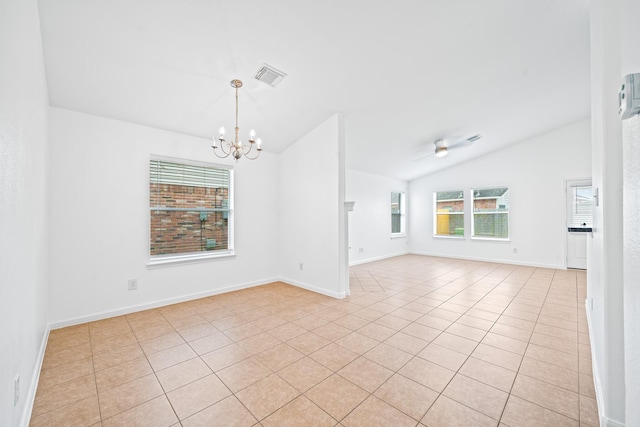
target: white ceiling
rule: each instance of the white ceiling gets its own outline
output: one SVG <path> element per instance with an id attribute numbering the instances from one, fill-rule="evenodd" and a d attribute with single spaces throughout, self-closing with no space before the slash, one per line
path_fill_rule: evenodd
<path id="1" fill-rule="evenodd" d="M 589 116 L 589 0 L 270 0 L 38 0 L 50 101 L 53 106 L 208 138 L 221 126 L 233 129 L 234 93 L 228 82 L 237 77 L 246 83 L 239 93 L 241 134 L 255 127 L 266 151 L 279 152 L 336 112 L 345 114 L 347 168 L 409 180 Z M 436 138 L 458 135 L 466 137 L 478 133 L 483 139 L 440 160 L 428 155 Z M 275 89 L 252 78 L 264 62 L 289 74 Z"/>

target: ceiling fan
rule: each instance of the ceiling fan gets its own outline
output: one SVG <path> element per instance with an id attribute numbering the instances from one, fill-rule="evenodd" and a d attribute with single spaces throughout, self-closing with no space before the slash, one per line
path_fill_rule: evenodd
<path id="1" fill-rule="evenodd" d="M 481 138 L 481 135 L 477 134 L 468 138 L 464 139 L 460 137 L 456 137 L 440 139 L 434 141 L 435 149 L 434 153 L 436 157 L 440 158 L 446 156 L 450 150 L 456 150 L 470 145 Z"/>

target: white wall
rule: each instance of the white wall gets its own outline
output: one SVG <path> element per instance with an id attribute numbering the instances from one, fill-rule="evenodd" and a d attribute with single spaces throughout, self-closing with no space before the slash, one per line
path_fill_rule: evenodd
<path id="1" fill-rule="evenodd" d="M 591 5 L 591 50 L 592 152 L 593 186 L 599 188 L 600 204 L 594 210 L 594 232 L 588 248 L 587 309 L 591 337 L 594 378 L 601 422 L 603 426 L 623 425 L 625 421 L 623 292 L 622 282 L 623 278 L 622 185 L 623 180 L 621 122 L 618 116 L 617 95 L 621 75 L 620 64 L 620 19 L 622 11 L 619 0 L 592 0 Z"/>
<path id="2" fill-rule="evenodd" d="M 391 238 L 391 219 L 390 202 L 391 192 L 403 192 L 407 195 L 408 183 L 402 180 L 351 170 L 347 170 L 346 178 L 346 200 L 355 202 L 354 210 L 349 215 L 349 260 L 351 265 L 408 253 L 408 237 Z M 407 196 L 407 209 L 412 199 Z M 405 213 L 406 224 L 408 228 L 408 215 Z"/>
<path id="3" fill-rule="evenodd" d="M 344 173 L 341 169 L 343 152 L 343 132 L 340 115 L 334 115 L 281 153 L 279 157 L 279 268 L 280 275 L 287 282 L 321 293 L 340 298 L 345 296 L 344 270 L 341 266 L 341 246 L 345 243 L 339 232 L 341 219 L 344 215 Z"/>
<path id="4" fill-rule="evenodd" d="M 47 270 L 47 235 L 45 225 L 47 214 L 47 107 L 48 102 L 36 1 L 8 0 L 0 3 L 0 281 L 0 426 L 16 426 L 27 421 L 39 368 L 40 350 L 46 328 Z M 20 401 L 14 407 L 14 379 L 20 375 Z"/>
<path id="5" fill-rule="evenodd" d="M 410 252 L 414 253 L 488 261 L 560 268 L 565 268 L 565 244 L 566 236 L 564 179 L 590 178 L 590 145 L 589 122 L 584 120 L 488 154 L 482 157 L 409 182 L 410 207 L 409 212 Z M 509 186 L 510 190 L 509 242 L 470 240 L 471 225 L 469 192 L 470 188 Z M 438 191 L 450 191 L 463 190 L 465 194 L 465 239 L 433 238 L 433 192 Z"/>
<path id="6" fill-rule="evenodd" d="M 624 235 L 623 239 L 624 257 L 624 336 L 626 421 L 626 425 L 631 426 L 640 425 L 640 359 L 640 220 L 640 155 L 640 115 L 623 122 L 624 180 L 624 200 L 623 217 Z M 640 64 L 633 70 L 640 73 Z"/>
<path id="7" fill-rule="evenodd" d="M 640 426 L 640 354 L 640 295 L 640 220 L 640 150 L 640 116 L 623 121 L 623 212 L 624 316 L 625 392 L 625 417 L 627 426 Z M 624 0 L 622 4 L 621 23 L 621 75 L 640 73 L 640 28 L 637 24 L 637 18 L 640 14 L 640 3 L 636 0 Z"/>
<path id="8" fill-rule="evenodd" d="M 51 262 L 51 321 L 58 325 L 111 315 L 151 305 L 225 291 L 235 288 L 269 282 L 277 277 L 277 156 L 266 152 L 255 162 L 243 158 L 236 165 L 233 161 L 217 159 L 210 149 L 210 141 L 104 118 L 59 109 L 50 108 L 51 172 L 51 207 L 49 215 Z M 235 165 L 235 257 L 148 269 L 149 245 L 148 163 L 151 154 Z M 127 291 L 128 278 L 138 278 L 138 290 Z"/>

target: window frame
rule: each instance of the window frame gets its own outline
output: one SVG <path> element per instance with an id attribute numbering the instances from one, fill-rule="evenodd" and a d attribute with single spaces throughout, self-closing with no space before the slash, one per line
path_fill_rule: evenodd
<path id="1" fill-rule="evenodd" d="M 402 191 L 391 191 L 391 238 L 397 238 L 406 236 L 406 192 Z M 400 220 L 400 232 L 393 232 L 393 215 L 395 215 L 393 212 L 393 194 L 399 194 L 399 213 L 398 213 Z"/>
<path id="2" fill-rule="evenodd" d="M 466 238 L 467 232 L 465 224 L 465 220 L 467 205 L 464 197 L 465 191 L 463 190 L 454 190 L 450 191 L 433 191 L 433 237 L 436 238 L 450 239 L 463 240 Z M 453 214 L 462 216 L 463 230 L 463 235 L 439 234 L 437 233 L 438 221 L 438 216 L 446 213 L 438 213 L 438 193 L 452 193 L 457 192 L 462 194 L 462 199 L 444 199 L 447 200 L 461 200 L 463 204 L 462 211 L 458 212 L 445 212 L 449 215 Z"/>
<path id="3" fill-rule="evenodd" d="M 476 240 L 493 241 L 506 242 L 510 241 L 511 234 L 510 231 L 510 216 L 511 204 L 509 199 L 506 212 L 480 212 L 476 213 L 475 204 L 476 197 L 474 192 L 479 191 L 506 188 L 507 190 L 502 194 L 510 193 L 511 187 L 506 185 L 502 186 L 481 187 L 471 188 L 469 192 L 470 193 L 471 225 L 471 239 Z M 478 214 L 506 214 L 507 237 L 495 237 L 479 235 L 476 235 L 475 224 L 475 216 Z"/>
<path id="4" fill-rule="evenodd" d="M 232 257 L 236 256 L 234 241 L 234 220 L 235 214 L 234 192 L 234 170 L 233 166 L 210 162 L 206 162 L 188 159 L 169 157 L 156 155 L 152 155 L 147 163 L 148 172 L 147 177 L 147 202 L 149 207 L 147 241 L 147 252 L 149 259 L 147 264 L 149 267 L 160 266 L 165 266 L 180 263 L 201 262 L 209 260 Z M 154 211 L 163 210 L 158 207 L 151 206 L 151 198 L 152 196 L 150 188 L 151 180 L 151 165 L 153 161 L 169 162 L 183 165 L 210 168 L 229 171 L 228 208 L 223 208 L 227 215 L 227 249 L 211 251 L 203 251 L 168 254 L 151 255 L 151 216 Z M 205 212 L 221 212 L 220 208 L 205 209 L 195 208 L 188 211 Z"/>

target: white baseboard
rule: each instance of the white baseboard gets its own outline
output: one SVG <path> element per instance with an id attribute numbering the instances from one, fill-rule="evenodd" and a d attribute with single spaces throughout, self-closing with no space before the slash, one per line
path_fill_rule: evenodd
<path id="1" fill-rule="evenodd" d="M 291 285 L 317 293 L 339 299 L 342 299 L 346 297 L 346 293 L 330 291 L 325 289 L 319 288 L 313 285 L 291 279 L 284 277 L 280 277 L 277 281 L 283 282 Z"/>
<path id="2" fill-rule="evenodd" d="M 422 255 L 435 257 L 457 259 L 493 263 L 515 265 L 554 269 L 560 269 L 565 270 L 567 269 L 565 265 L 548 264 L 524 261 L 516 260 L 506 260 L 490 258 L 476 257 L 470 257 L 455 255 L 424 252 L 410 251 L 409 254 L 416 255 Z"/>
<path id="3" fill-rule="evenodd" d="M 403 252 L 384 255 L 355 261 L 349 262 L 349 266 L 354 266 L 381 260 L 395 257 L 410 254 L 408 253 L 410 252 L 407 251 Z"/>
<path id="4" fill-rule="evenodd" d="M 137 305 L 129 306 L 117 309 L 105 311 L 89 315 L 72 318 L 59 321 L 53 322 L 48 325 L 50 330 L 71 326 L 75 325 L 109 318 L 178 303 L 220 294 L 267 284 L 280 281 L 285 283 L 321 294 L 340 299 L 347 297 L 344 293 L 328 291 L 306 283 L 283 277 L 272 278 L 238 284 L 212 290 L 175 297 Z"/>
<path id="5" fill-rule="evenodd" d="M 157 300 L 152 302 L 105 311 L 85 316 L 81 316 L 51 323 L 49 324 L 50 329 L 55 329 L 108 318 L 140 311 L 164 306 L 229 292 L 253 287 L 275 282 L 281 280 L 278 278 L 271 278 L 256 281 L 237 284 L 215 289 L 161 300 Z"/>
<path id="6" fill-rule="evenodd" d="M 608 418 L 603 402 L 603 392 L 599 375 L 598 363 L 596 357 L 596 351 L 591 351 L 592 359 L 592 370 L 594 381 L 594 385 L 598 410 L 600 425 L 602 427 L 625 427 L 625 424 Z M 585 308 L 588 325 L 589 337 L 591 343 L 595 342 L 592 333 L 592 327 L 591 312 L 589 308 L 588 300 L 585 300 Z"/>
<path id="7" fill-rule="evenodd" d="M 29 388 L 25 397 L 25 405 L 23 409 L 22 417 L 19 425 L 22 427 L 28 427 L 30 423 L 33 408 L 38 384 L 41 371 L 50 330 L 49 326 L 47 326 L 44 332 L 40 347 L 29 386 Z"/>
<path id="8" fill-rule="evenodd" d="M 616 421 L 601 416 L 600 419 L 600 426 L 603 427 L 625 427 L 625 423 L 620 423 Z"/>

